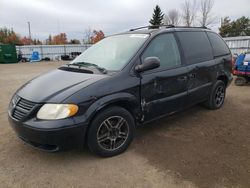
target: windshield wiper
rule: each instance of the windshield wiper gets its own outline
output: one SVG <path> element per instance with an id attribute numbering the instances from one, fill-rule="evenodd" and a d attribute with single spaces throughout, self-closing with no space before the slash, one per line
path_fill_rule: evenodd
<path id="1" fill-rule="evenodd" d="M 107 70 L 104 68 L 92 63 L 84 62 L 76 62 L 78 63 L 66 64 L 69 66 L 78 66 L 80 68 L 81 67 L 85 67 L 90 66 L 94 67 L 102 73 L 105 74 L 107 73 Z"/>

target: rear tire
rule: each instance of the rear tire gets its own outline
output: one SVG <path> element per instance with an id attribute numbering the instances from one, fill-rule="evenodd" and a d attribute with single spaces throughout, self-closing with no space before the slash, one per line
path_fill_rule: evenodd
<path id="1" fill-rule="evenodd" d="M 242 77 L 237 77 L 235 80 L 235 85 L 238 86 L 242 86 L 246 85 L 247 81 L 246 78 Z"/>
<path id="2" fill-rule="evenodd" d="M 106 109 L 98 114 L 94 119 L 90 126 L 87 136 L 87 144 L 90 150 L 94 153 L 100 156 L 105 157 L 109 157 L 121 154 L 123 152 L 126 150 L 132 141 L 135 133 L 135 124 L 133 116 L 126 109 L 119 107 L 114 106 Z"/>
<path id="3" fill-rule="evenodd" d="M 219 80 L 214 84 L 214 85 L 210 94 L 209 98 L 205 103 L 204 105 L 209 109 L 214 110 L 221 108 L 224 103 L 226 93 L 226 89 L 225 84 L 223 81 Z"/>

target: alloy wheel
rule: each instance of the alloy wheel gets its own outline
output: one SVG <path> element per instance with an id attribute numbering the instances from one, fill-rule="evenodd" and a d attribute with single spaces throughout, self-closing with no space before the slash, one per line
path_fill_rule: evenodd
<path id="1" fill-rule="evenodd" d="M 225 96 L 225 90 L 223 86 L 219 86 L 216 90 L 215 95 L 215 103 L 217 107 L 221 106 L 223 104 Z"/>
<path id="2" fill-rule="evenodd" d="M 104 120 L 99 127 L 97 133 L 97 141 L 100 147 L 104 149 L 104 150 L 113 151 L 123 146 L 126 141 L 128 137 L 129 131 L 129 127 L 127 122 L 123 117 L 119 116 L 113 116 Z"/>

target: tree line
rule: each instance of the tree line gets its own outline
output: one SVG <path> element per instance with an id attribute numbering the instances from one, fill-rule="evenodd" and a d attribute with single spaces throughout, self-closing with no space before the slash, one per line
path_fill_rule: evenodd
<path id="1" fill-rule="evenodd" d="M 161 8 L 157 4 L 154 10 L 152 18 L 149 22 L 152 25 L 159 25 L 163 24 L 168 25 L 182 25 L 190 27 L 191 26 L 208 26 L 216 22 L 217 17 L 213 14 L 212 10 L 214 5 L 214 0 L 200 0 L 198 4 L 196 0 L 185 0 L 180 6 L 180 10 L 176 9 L 172 9 L 167 12 L 164 14 L 161 10 Z"/>
<path id="2" fill-rule="evenodd" d="M 151 26 L 168 25 L 183 25 L 188 27 L 193 26 L 209 26 L 217 22 L 218 19 L 216 15 L 214 15 L 212 11 L 214 4 L 214 0 L 202 0 L 197 4 L 196 0 L 187 0 L 180 6 L 181 10 L 173 9 L 170 10 L 164 14 L 158 4 L 154 9 L 152 17 L 149 21 Z M 243 16 L 235 20 L 231 21 L 228 16 L 221 19 L 221 25 L 219 28 L 219 34 L 223 37 L 248 36 L 250 36 L 250 18 Z"/>
<path id="3" fill-rule="evenodd" d="M 226 17 L 222 18 L 221 23 L 221 27 L 219 28 L 219 32 L 222 37 L 228 37 L 245 36 L 250 36 L 250 19 L 244 16 L 242 16 L 242 17 L 233 21 L 230 20 L 229 17 Z"/>
<path id="4" fill-rule="evenodd" d="M 149 21 L 151 26 L 168 25 L 183 25 L 188 27 L 195 26 L 210 26 L 218 21 L 218 17 L 215 15 L 213 13 L 214 0 L 201 0 L 197 2 L 196 0 L 186 0 L 180 5 L 180 10 L 176 9 L 172 9 L 164 13 L 162 11 L 159 5 L 154 8 L 152 17 Z M 33 38 L 33 39 L 25 36 L 23 37 L 18 34 L 12 30 L 5 27 L 0 29 L 0 44 L 31 45 L 35 45 L 46 44 L 50 45 L 57 44 L 79 44 L 82 42 L 77 39 L 68 40 L 66 33 L 60 33 L 54 36 L 50 35 L 48 37 L 45 41 Z M 221 25 L 219 28 L 219 34 L 223 37 L 246 36 L 250 36 L 250 18 L 244 16 L 235 20 L 231 20 L 228 16 L 221 19 Z M 83 43 L 88 44 L 93 44 L 99 41 L 105 37 L 104 31 L 100 30 L 93 30 L 89 28 L 83 32 L 84 38 Z"/>
<path id="5" fill-rule="evenodd" d="M 38 39 L 33 39 L 25 36 L 23 37 L 12 29 L 9 29 L 5 27 L 4 28 L 0 28 L 0 44 L 5 44 L 24 45 L 39 45 L 43 44 L 50 45 L 71 44 L 81 44 L 80 40 L 76 39 L 74 39 L 68 40 L 66 33 L 60 33 L 54 36 L 50 35 L 48 37 L 46 40 L 42 41 Z M 84 43 L 93 44 L 104 38 L 105 36 L 104 32 L 101 30 L 93 30 L 89 29 L 84 32 L 83 35 L 85 35 Z M 88 35 L 85 34 L 88 32 Z"/>

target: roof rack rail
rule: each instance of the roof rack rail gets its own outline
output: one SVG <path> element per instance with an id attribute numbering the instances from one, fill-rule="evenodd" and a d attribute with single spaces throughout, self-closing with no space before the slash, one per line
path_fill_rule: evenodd
<path id="1" fill-rule="evenodd" d="M 197 26 L 177 26 L 170 24 L 168 25 L 152 25 L 140 27 L 131 29 L 128 31 L 133 31 L 143 29 L 147 29 L 145 28 L 150 29 L 158 29 L 162 27 L 169 28 L 197 28 L 210 29 L 205 26 L 195 27 Z"/>
<path id="2" fill-rule="evenodd" d="M 211 29 L 205 26 L 174 26 L 177 28 L 198 28 L 209 29 Z"/>
<path id="3" fill-rule="evenodd" d="M 146 29 L 144 28 L 151 29 L 159 29 L 160 27 L 164 27 L 168 28 L 175 27 L 174 25 L 147 25 L 149 26 L 145 26 L 131 29 L 128 31 L 133 31 L 141 29 Z"/>

